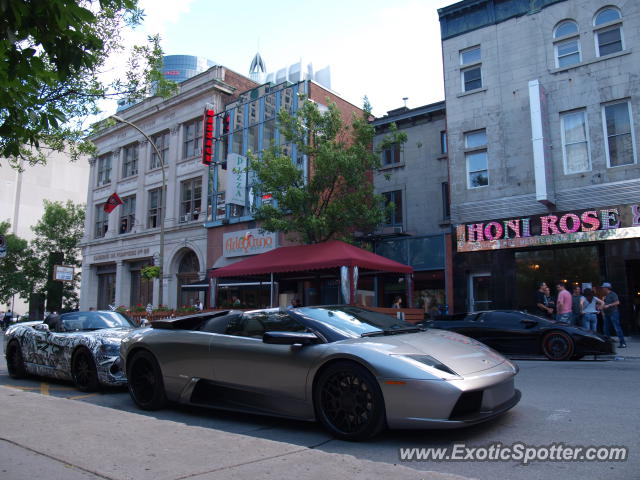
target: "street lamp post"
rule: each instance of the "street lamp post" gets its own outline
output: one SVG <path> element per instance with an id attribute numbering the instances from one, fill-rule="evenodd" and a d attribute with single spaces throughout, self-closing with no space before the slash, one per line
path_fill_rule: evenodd
<path id="1" fill-rule="evenodd" d="M 158 300 L 158 306 L 162 306 L 163 300 L 164 253 L 164 231 L 165 229 L 164 224 L 166 201 L 166 184 L 165 165 L 164 160 L 156 145 L 147 134 L 134 124 L 116 115 L 112 115 L 112 118 L 117 121 L 128 125 L 135 129 L 147 139 L 154 149 L 159 159 L 161 167 L 162 177 L 161 202 L 160 223 L 160 230 L 159 263 L 160 274 L 159 277 L 160 282 Z"/>

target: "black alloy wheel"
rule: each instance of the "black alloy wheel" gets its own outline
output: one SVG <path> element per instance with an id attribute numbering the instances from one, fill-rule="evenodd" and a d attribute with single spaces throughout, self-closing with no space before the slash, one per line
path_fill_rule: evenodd
<path id="1" fill-rule="evenodd" d="M 17 341 L 13 341 L 7 345 L 6 360 L 8 372 L 11 378 L 18 379 L 26 377 L 27 373 L 20 345 Z"/>
<path id="2" fill-rule="evenodd" d="M 74 354 L 72 362 L 72 378 L 76 388 L 84 392 L 92 392 L 97 390 L 99 386 L 98 378 L 95 363 L 89 351 L 85 349 L 81 349 Z"/>
<path id="3" fill-rule="evenodd" d="M 128 388 L 131 396 L 135 403 L 141 408 L 145 410 L 154 410 L 161 409 L 166 403 L 166 398 L 161 371 L 156 360 L 152 354 L 146 351 L 139 351 L 132 356 L 127 362 L 127 370 Z"/>
<path id="4" fill-rule="evenodd" d="M 542 342 L 543 352 L 548 359 L 556 361 L 563 361 L 568 360 L 573 356 L 574 348 L 574 343 L 571 337 L 567 333 L 560 331 L 554 331 L 546 334 L 543 338 Z"/>
<path id="5" fill-rule="evenodd" d="M 349 361 L 343 361 L 332 364 L 319 375 L 314 390 L 314 405 L 316 412 L 316 418 L 336 437 L 346 440 L 360 440 L 373 437 L 385 428 L 386 420 L 384 400 L 378 384 L 374 377 L 367 369 L 360 365 Z"/>

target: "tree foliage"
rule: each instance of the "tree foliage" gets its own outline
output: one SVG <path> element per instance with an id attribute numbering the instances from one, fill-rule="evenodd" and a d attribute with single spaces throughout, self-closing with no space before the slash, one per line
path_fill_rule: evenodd
<path id="1" fill-rule="evenodd" d="M 0 222 L 0 235 L 5 235 L 6 245 L 6 256 L 0 259 L 0 304 L 8 304 L 11 300 L 12 296 L 16 294 L 21 296 L 21 293 L 28 289 L 25 276 L 21 270 L 30 257 L 30 252 L 27 241 L 15 235 L 8 233 L 11 225 L 7 222 Z"/>
<path id="2" fill-rule="evenodd" d="M 84 229 L 85 207 L 81 204 L 76 204 L 71 201 L 65 203 L 45 201 L 45 210 L 43 215 L 33 228 L 35 238 L 30 242 L 11 234 L 6 235 L 7 243 L 7 256 L 0 260 L 0 303 L 5 303 L 14 294 L 25 300 L 29 299 L 31 293 L 46 293 L 52 281 L 49 275 L 49 255 L 58 251 L 64 254 L 64 264 L 78 268 L 81 264 L 81 253 L 79 245 Z M 63 284 L 63 306 L 68 309 L 77 308 L 79 299 L 77 291 L 81 274 L 77 271 L 74 280 Z M 9 223 L 0 223 L 0 234 L 9 230 Z"/>
<path id="3" fill-rule="evenodd" d="M 304 243 L 318 243 L 333 239 L 351 241 L 355 232 L 369 233 L 384 221 L 387 211 L 382 196 L 374 194 L 372 173 L 380 166 L 379 155 L 372 148 L 375 131 L 370 122 L 370 107 L 366 101 L 362 116 L 353 116 L 349 125 L 344 121 L 336 105 L 328 100 L 328 108 L 324 112 L 312 101 L 302 98 L 302 106 L 294 115 L 282 109 L 278 115 L 278 128 L 287 143 L 296 144 L 299 153 L 307 155 L 309 162 L 309 174 L 306 178 L 303 168 L 284 153 L 282 146 L 273 145 L 258 156 L 250 154 L 249 168 L 255 178 L 254 191 L 261 195 L 270 194 L 274 201 L 256 208 L 254 215 L 266 231 L 279 231 L 297 236 Z M 393 138 L 386 138 L 384 144 L 391 142 L 403 142 L 405 138 L 394 132 Z"/>
<path id="4" fill-rule="evenodd" d="M 47 149 L 62 151 L 66 145 L 74 158 L 81 153 L 91 153 L 92 145 L 81 140 L 87 133 L 83 124 L 89 116 L 99 113 L 98 102 L 106 98 L 125 98 L 132 100 L 148 96 L 152 91 L 162 95 L 170 93 L 176 85 L 165 80 L 160 73 L 162 57 L 158 36 L 150 37 L 148 46 L 134 48 L 125 77 L 107 83 L 101 80 L 108 57 L 123 53 L 121 33 L 124 28 L 139 24 L 144 14 L 138 8 L 138 0 L 13 0 L 0 2 L 0 83 L 4 91 L 0 98 L 0 157 L 8 158 L 12 166 L 17 167 L 21 159 L 32 163 L 45 162 Z"/>

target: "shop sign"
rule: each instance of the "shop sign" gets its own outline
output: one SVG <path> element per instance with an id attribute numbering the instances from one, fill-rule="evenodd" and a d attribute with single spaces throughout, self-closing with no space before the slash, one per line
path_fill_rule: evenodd
<path id="1" fill-rule="evenodd" d="M 53 275 L 54 275 L 53 280 L 58 281 L 73 281 L 74 277 L 74 266 L 54 265 Z"/>
<path id="2" fill-rule="evenodd" d="M 226 199 L 226 203 L 240 205 L 244 206 L 245 204 L 247 168 L 247 161 L 246 157 L 234 153 L 227 155 L 226 191 L 225 193 Z"/>
<path id="3" fill-rule="evenodd" d="M 457 252 L 463 252 L 541 246 L 570 243 L 590 242 L 640 237 L 640 205 L 628 205 L 612 208 L 553 214 L 540 216 L 493 221 L 456 226 Z"/>
<path id="4" fill-rule="evenodd" d="M 132 249 L 120 251 L 94 255 L 93 260 L 94 263 L 120 259 L 122 259 L 126 257 L 131 258 L 135 258 L 144 256 L 148 256 L 150 252 L 150 248 L 139 248 L 137 249 Z"/>
<path id="5" fill-rule="evenodd" d="M 272 250 L 276 248 L 277 238 L 276 233 L 270 233 L 262 231 L 258 229 L 245 230 L 223 234 L 223 257 L 231 257 L 260 254 Z"/>

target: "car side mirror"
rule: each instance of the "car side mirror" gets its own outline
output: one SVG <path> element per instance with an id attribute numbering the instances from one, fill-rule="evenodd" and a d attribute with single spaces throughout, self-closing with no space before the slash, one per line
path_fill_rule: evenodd
<path id="1" fill-rule="evenodd" d="M 40 323 L 42 324 L 37 324 L 33 326 L 34 329 L 40 331 L 45 332 L 49 332 L 50 330 L 48 325 L 44 323 Z"/>
<path id="2" fill-rule="evenodd" d="M 263 342 L 268 344 L 291 345 L 308 345 L 318 343 L 319 339 L 315 333 L 309 332 L 295 332 L 273 331 L 265 332 L 263 336 Z"/>

